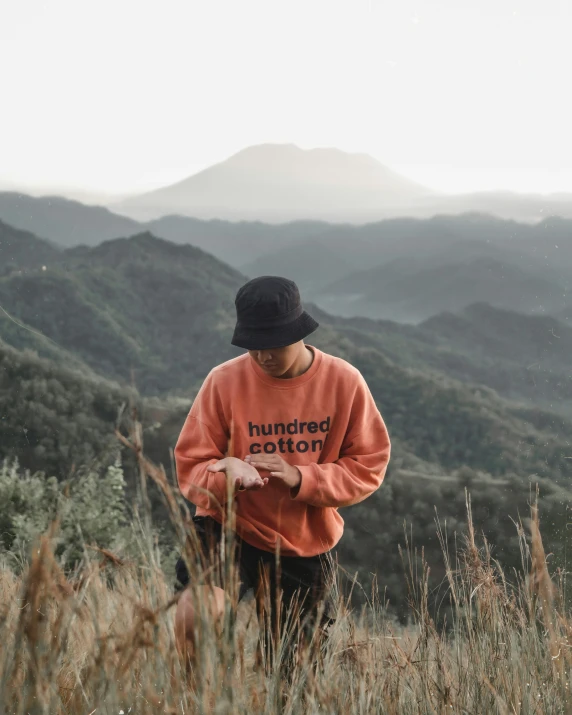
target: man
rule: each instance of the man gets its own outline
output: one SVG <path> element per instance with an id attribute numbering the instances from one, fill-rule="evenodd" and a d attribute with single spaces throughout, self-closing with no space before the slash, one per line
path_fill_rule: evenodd
<path id="1" fill-rule="evenodd" d="M 303 309 L 295 283 L 278 277 L 261 277 L 244 284 L 236 296 L 237 321 L 232 343 L 248 352 L 213 369 L 201 387 L 183 427 L 174 452 L 181 493 L 198 507 L 194 519 L 199 542 L 210 561 L 224 540 L 225 526 L 230 525 L 237 540 L 236 563 L 240 581 L 239 599 L 252 587 L 259 598 L 265 589 L 271 624 L 279 630 L 292 615 L 298 622 L 312 623 L 327 597 L 328 556 L 342 535 L 344 522 L 337 509 L 363 501 L 381 485 L 389 461 L 390 443 L 386 427 L 361 374 L 351 365 L 304 343 L 304 339 L 318 328 L 318 323 Z M 175 623 L 177 644 L 182 653 L 192 655 L 196 610 L 191 589 L 186 589 L 178 602 Z M 202 592 L 201 598 L 208 599 L 213 619 L 223 617 L 226 591 L 230 588 L 219 568 L 216 586 Z M 180 587 L 187 587 L 190 575 L 182 558 L 176 566 Z M 270 638 L 265 641 L 267 663 L 272 660 Z"/>

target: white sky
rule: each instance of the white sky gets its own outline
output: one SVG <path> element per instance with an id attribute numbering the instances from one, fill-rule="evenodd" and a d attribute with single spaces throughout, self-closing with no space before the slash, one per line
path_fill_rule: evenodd
<path id="1" fill-rule="evenodd" d="M 304 147 L 327 146 L 370 153 L 385 164 L 432 187 L 449 191 L 504 188 L 522 191 L 572 191 L 572 0 L 75 0 L 0 0 L 0 186 L 108 194 L 142 191 L 180 179 L 255 143 L 292 142 Z"/>

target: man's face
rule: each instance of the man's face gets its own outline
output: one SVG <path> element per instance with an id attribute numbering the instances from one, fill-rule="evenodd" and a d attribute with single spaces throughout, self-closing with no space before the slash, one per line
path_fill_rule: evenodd
<path id="1" fill-rule="evenodd" d="M 270 376 L 279 378 L 287 375 L 300 357 L 300 353 L 304 348 L 303 340 L 285 347 L 262 350 L 248 350 L 251 357 L 260 367 L 264 372 Z"/>

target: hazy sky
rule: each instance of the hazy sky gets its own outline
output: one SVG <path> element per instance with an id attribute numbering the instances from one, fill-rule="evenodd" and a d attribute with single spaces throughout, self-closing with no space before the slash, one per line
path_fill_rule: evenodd
<path id="1" fill-rule="evenodd" d="M 0 186 L 114 193 L 142 191 L 180 179 L 255 143 L 292 142 L 304 147 L 327 146 L 369 153 L 384 163 L 430 186 L 449 191 L 502 188 L 526 191 L 572 191 L 572 102 L 569 89 L 572 79 L 572 0 L 268 0 L 0 0 Z"/>

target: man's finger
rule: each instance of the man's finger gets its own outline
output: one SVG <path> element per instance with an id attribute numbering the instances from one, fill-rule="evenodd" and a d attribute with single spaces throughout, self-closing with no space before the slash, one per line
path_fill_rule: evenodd
<path id="1" fill-rule="evenodd" d="M 259 461 L 266 462 L 280 462 L 281 458 L 277 455 L 247 455 L 244 461 L 250 462 L 250 463 Z"/>
<path id="2" fill-rule="evenodd" d="M 256 482 L 255 482 L 250 486 L 245 488 L 248 489 L 246 490 L 253 489 L 257 490 L 263 488 L 267 482 L 261 480 Z"/>
<path id="3" fill-rule="evenodd" d="M 253 459 L 249 462 L 251 466 L 256 467 L 272 469 L 275 469 L 279 467 L 279 463 L 275 461 L 267 460 L 257 460 Z"/>
<path id="4" fill-rule="evenodd" d="M 213 464 L 207 466 L 207 471 L 214 472 L 218 472 L 223 471 L 226 467 L 225 460 L 223 459 L 218 461 Z"/>

